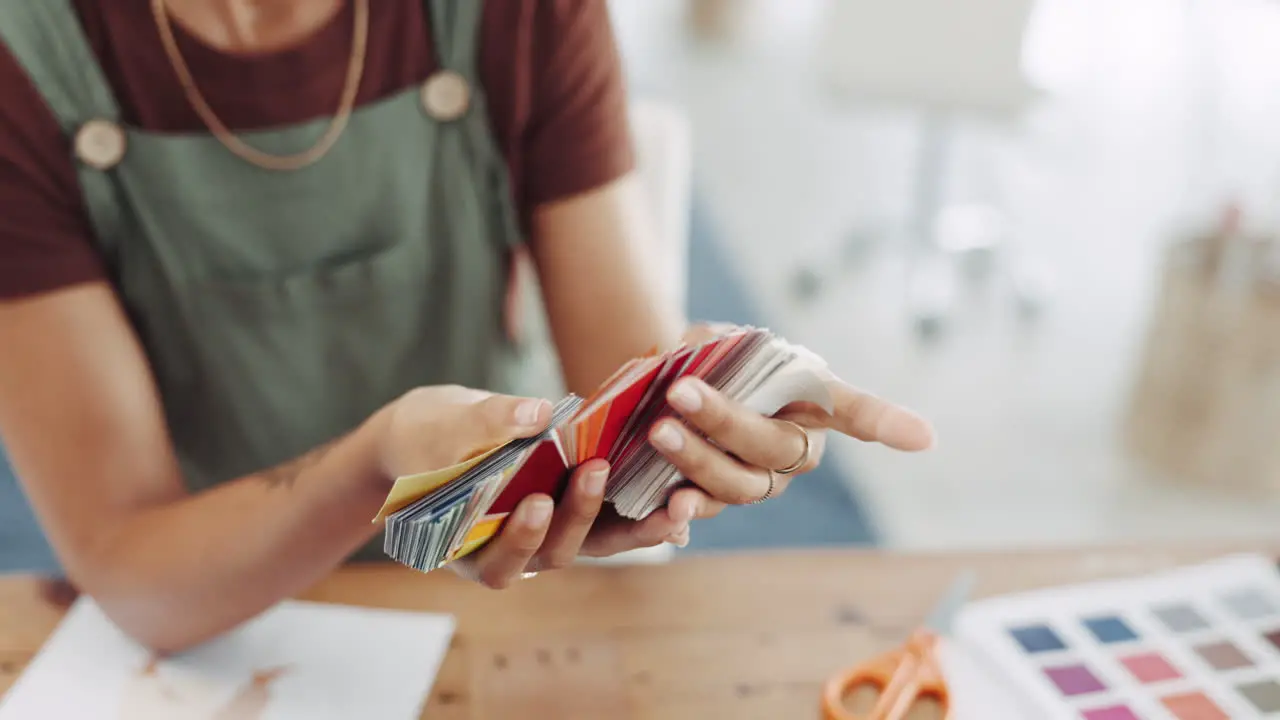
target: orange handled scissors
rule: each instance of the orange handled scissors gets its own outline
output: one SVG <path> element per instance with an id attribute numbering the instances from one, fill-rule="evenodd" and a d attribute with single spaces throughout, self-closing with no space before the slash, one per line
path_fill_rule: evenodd
<path id="1" fill-rule="evenodd" d="M 952 621 L 971 593 L 975 578 L 972 573 L 964 573 L 955 581 L 923 627 L 914 631 L 903 645 L 895 650 L 837 674 L 829 679 L 824 688 L 822 703 L 824 720 L 903 720 L 919 708 L 934 705 L 942 720 L 951 718 L 951 699 L 937 653 L 939 640 L 950 633 Z M 873 706 L 868 710 L 858 711 L 851 708 L 850 701 L 856 699 Z"/>

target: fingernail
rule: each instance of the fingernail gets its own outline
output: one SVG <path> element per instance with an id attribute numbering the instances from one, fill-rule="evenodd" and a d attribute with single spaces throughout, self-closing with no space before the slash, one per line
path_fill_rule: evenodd
<path id="1" fill-rule="evenodd" d="M 670 403 L 682 412 L 696 412 L 702 407 L 702 397 L 691 381 L 685 380 L 676 384 L 669 394 L 668 399 Z"/>
<path id="2" fill-rule="evenodd" d="M 553 502 L 547 499 L 539 499 L 532 502 L 525 508 L 524 515 L 525 522 L 529 525 L 535 527 L 543 525 L 549 520 L 553 510 Z"/>
<path id="3" fill-rule="evenodd" d="M 682 548 L 687 546 L 689 541 L 689 526 L 687 524 L 679 530 L 668 535 L 663 541 Z"/>
<path id="4" fill-rule="evenodd" d="M 677 452 L 682 449 L 684 442 L 683 438 L 680 432 L 673 427 L 671 423 L 663 423 L 653 435 L 653 442 L 662 449 L 671 452 Z"/>
<path id="5" fill-rule="evenodd" d="M 598 470 L 588 474 L 584 482 L 584 489 L 588 495 L 595 497 L 603 494 L 608 473 L 604 470 Z"/>
<path id="6" fill-rule="evenodd" d="M 540 411 L 545 401 L 538 399 L 525 400 L 517 406 L 515 417 L 517 423 L 522 426 L 530 426 L 535 425 L 538 421 Z"/>
<path id="7" fill-rule="evenodd" d="M 921 415 L 906 409 L 901 409 L 897 412 L 887 413 L 877 428 L 877 432 L 886 444 L 916 450 L 932 449 L 936 442 L 932 426 Z"/>
<path id="8" fill-rule="evenodd" d="M 680 512 L 680 516 L 675 519 L 688 523 L 687 522 L 692 521 L 697 516 L 699 508 L 699 503 L 689 503 L 685 505 L 685 509 Z"/>

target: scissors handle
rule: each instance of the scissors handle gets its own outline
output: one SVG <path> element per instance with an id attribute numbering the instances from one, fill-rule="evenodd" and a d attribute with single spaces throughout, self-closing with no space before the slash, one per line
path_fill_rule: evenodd
<path id="1" fill-rule="evenodd" d="M 901 720 L 919 698 L 932 698 L 941 705 L 945 718 L 950 716 L 950 699 L 942 672 L 935 659 L 936 636 L 926 631 L 917 631 L 902 648 L 885 654 L 832 677 L 824 688 L 822 701 L 824 720 Z M 858 689 L 864 687 L 879 691 L 875 706 L 867 716 L 854 715 L 846 706 L 845 700 Z"/>

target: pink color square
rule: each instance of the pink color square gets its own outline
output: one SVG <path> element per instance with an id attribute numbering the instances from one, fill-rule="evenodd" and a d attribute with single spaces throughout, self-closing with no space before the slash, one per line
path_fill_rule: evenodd
<path id="1" fill-rule="evenodd" d="M 1143 720 L 1126 706 L 1111 706 L 1113 707 L 1100 708 L 1084 712 L 1083 717 L 1087 720 Z"/>
<path id="2" fill-rule="evenodd" d="M 1122 658 L 1121 661 L 1139 682 L 1147 684 L 1182 678 L 1181 673 L 1175 668 L 1162 656 L 1156 653 L 1152 652 Z"/>
<path id="3" fill-rule="evenodd" d="M 1049 668 L 1043 670 L 1046 674 L 1065 696 L 1071 697 L 1106 690 L 1105 686 L 1086 666 L 1078 665 Z"/>

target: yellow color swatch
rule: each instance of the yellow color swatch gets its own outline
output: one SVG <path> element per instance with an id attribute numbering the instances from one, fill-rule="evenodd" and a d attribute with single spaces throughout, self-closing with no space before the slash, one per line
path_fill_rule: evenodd
<path id="1" fill-rule="evenodd" d="M 499 446 L 479 454 L 467 460 L 449 467 L 415 475 L 403 476 L 397 479 L 381 509 L 373 520 L 374 524 L 383 520 L 388 515 L 423 497 L 438 488 L 452 481 L 474 467 L 502 446 Z"/>
<path id="2" fill-rule="evenodd" d="M 509 513 L 501 513 L 487 516 L 470 529 L 464 541 L 454 555 L 449 558 L 450 562 L 466 556 L 478 549 L 495 536 Z"/>

